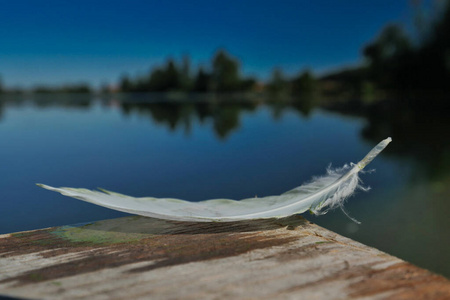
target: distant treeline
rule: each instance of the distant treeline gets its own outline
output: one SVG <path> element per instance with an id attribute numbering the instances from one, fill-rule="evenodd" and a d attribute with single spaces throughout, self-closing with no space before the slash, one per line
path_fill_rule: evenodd
<path id="1" fill-rule="evenodd" d="M 217 92 L 221 93 L 232 92 L 259 91 L 267 91 L 271 93 L 287 95 L 293 95 L 312 94 L 317 87 L 316 80 L 310 71 L 303 72 L 299 76 L 289 79 L 284 75 L 280 69 L 276 69 L 270 82 L 266 83 L 258 82 L 257 78 L 246 77 L 242 77 L 239 62 L 231 56 L 224 50 L 220 50 L 212 59 L 211 66 L 205 68 L 200 66 L 196 71 L 192 72 L 189 57 L 184 57 L 181 63 L 178 63 L 172 59 L 168 60 L 166 64 L 160 67 L 154 68 L 148 75 L 132 78 L 126 76 L 122 77 L 118 86 L 121 92 L 165 92 L 172 91 L 195 92 Z"/>
<path id="2" fill-rule="evenodd" d="M 33 88 L 28 92 L 35 94 L 61 93 L 91 93 L 94 91 L 89 84 L 82 83 L 80 84 L 69 84 L 61 86 L 40 85 Z M 22 89 L 18 88 L 11 89 L 9 88 L 5 88 L 2 83 L 1 78 L 0 79 L 0 93 L 19 94 L 25 93 L 26 91 Z"/>
<path id="3" fill-rule="evenodd" d="M 72 85 L 65 85 L 61 87 L 39 86 L 33 89 L 32 92 L 37 94 L 50 93 L 91 93 L 92 91 L 91 87 L 87 84 L 76 84 Z"/>
<path id="4" fill-rule="evenodd" d="M 253 89 L 256 84 L 256 80 L 252 78 L 243 78 L 240 72 L 240 66 L 239 62 L 228 54 L 223 49 L 216 54 L 212 60 L 211 66 L 206 69 L 201 67 L 197 70 L 192 72 L 191 65 L 189 57 L 185 56 L 180 64 L 171 58 L 165 65 L 152 69 L 148 75 L 140 76 L 133 78 L 124 75 L 119 82 L 119 90 L 122 92 L 167 92 L 171 91 L 198 92 L 226 92 L 247 91 Z"/>
<path id="5" fill-rule="evenodd" d="M 125 93 L 148 92 L 222 93 L 247 92 L 251 91 L 266 92 L 281 96 L 308 96 L 315 95 L 318 89 L 318 83 L 311 71 L 305 71 L 290 79 L 284 75 L 281 69 L 275 69 L 269 82 L 264 83 L 252 77 L 242 77 L 239 61 L 223 50 L 219 50 L 212 59 L 210 66 L 202 66 L 193 71 L 190 60 L 187 55 L 179 62 L 171 58 L 164 64 L 154 68 L 147 74 L 133 77 L 124 75 L 117 84 L 102 86 L 100 92 L 105 93 L 112 93 L 121 92 Z M 53 86 L 38 86 L 28 91 L 35 94 L 56 93 L 91 93 L 95 91 L 87 84 L 74 84 L 57 87 Z M 26 92 L 22 90 L 3 89 L 0 80 L 0 92 L 19 93 Z"/>
<path id="6" fill-rule="evenodd" d="M 315 99 L 319 96 L 331 99 L 338 97 L 345 99 L 364 99 L 384 92 L 401 91 L 416 95 L 418 91 L 441 91 L 445 96 L 450 90 L 450 1 L 446 1 L 428 19 L 420 22 L 421 26 L 417 31 L 417 36 L 411 36 L 401 26 L 393 24 L 386 26 L 376 38 L 365 46 L 362 52 L 365 60 L 360 66 L 338 71 L 316 78 L 311 71 L 303 71 L 294 76 L 286 76 L 281 69 L 275 69 L 270 79 L 264 82 L 252 77 L 244 77 L 241 73 L 239 61 L 223 50 L 218 51 L 211 60 L 210 65 L 193 68 L 188 55 L 179 62 L 170 58 L 166 63 L 151 69 L 149 73 L 138 76 L 125 75 L 115 84 L 102 86 L 101 91 L 105 93 L 126 92 L 198 92 L 227 93 L 232 92 L 263 91 L 273 95 L 272 99 L 299 98 Z M 31 91 L 37 93 L 89 93 L 93 91 L 88 84 L 80 84 L 61 87 L 37 87 Z M 3 88 L 0 80 L 0 91 L 13 91 Z"/>

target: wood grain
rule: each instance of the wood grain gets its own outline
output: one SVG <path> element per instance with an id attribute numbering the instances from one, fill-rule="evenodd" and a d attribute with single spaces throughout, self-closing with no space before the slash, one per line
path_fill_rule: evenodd
<path id="1" fill-rule="evenodd" d="M 225 299 L 386 299 L 450 299 L 450 282 L 445 278 L 414 266 L 399 259 L 336 234 L 309 222 L 298 215 L 288 218 L 225 223 L 194 223 L 169 221 L 140 217 L 128 217 L 91 223 L 10 234 L 0 236 L 0 294 L 15 297 L 42 299 Z"/>

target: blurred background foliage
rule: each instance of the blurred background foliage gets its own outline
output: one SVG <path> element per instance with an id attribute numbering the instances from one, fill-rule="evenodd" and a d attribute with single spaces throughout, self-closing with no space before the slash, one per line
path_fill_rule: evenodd
<path id="1" fill-rule="evenodd" d="M 310 69 L 300 70 L 295 76 L 287 76 L 280 67 L 275 67 L 270 78 L 266 80 L 242 75 L 241 62 L 225 49 L 218 50 L 207 65 L 193 66 L 190 58 L 187 54 L 179 60 L 172 58 L 149 70 L 147 74 L 142 74 L 137 76 L 123 75 L 117 83 L 105 84 L 99 89 L 94 89 L 87 83 L 78 83 L 55 87 L 42 85 L 26 90 L 4 86 L 0 77 L 0 93 L 108 93 L 171 92 L 194 93 L 221 93 L 264 92 L 269 93 L 274 101 L 292 97 L 299 101 L 329 105 L 340 100 L 348 102 L 355 102 L 356 98 L 364 102 L 387 98 L 391 95 L 400 95 L 412 98 L 416 107 L 447 106 L 446 100 L 450 87 L 450 8 L 449 1 L 444 1 L 428 14 L 424 14 L 421 1 L 417 1 L 412 4 L 415 28 L 407 31 L 402 24 L 387 24 L 372 40 L 368 41 L 361 51 L 364 60 L 359 65 L 329 72 L 318 76 Z M 426 100 L 431 93 L 435 96 L 432 105 Z M 353 105 L 357 103 L 347 103 Z"/>

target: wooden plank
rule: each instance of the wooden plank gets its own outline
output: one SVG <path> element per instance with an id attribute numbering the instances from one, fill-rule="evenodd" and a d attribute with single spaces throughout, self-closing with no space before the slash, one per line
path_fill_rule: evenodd
<path id="1" fill-rule="evenodd" d="M 350 299 L 354 298 L 375 299 L 450 299 L 450 282 L 446 279 L 377 250 L 338 235 L 307 221 L 299 215 L 279 220 L 261 220 L 227 223 L 192 223 L 168 221 L 139 217 L 128 217 L 81 225 L 59 227 L 0 236 L 0 294 L 15 297 L 47 299 L 221 299 L 225 298 L 242 299 Z"/>

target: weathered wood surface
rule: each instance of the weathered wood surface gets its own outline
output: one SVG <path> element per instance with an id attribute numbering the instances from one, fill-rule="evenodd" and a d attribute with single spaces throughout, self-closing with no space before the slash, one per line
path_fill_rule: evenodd
<path id="1" fill-rule="evenodd" d="M 84 225 L 59 227 L 0 236 L 0 294 L 16 297 L 40 299 L 243 299 L 450 299 L 450 282 L 446 279 L 379 251 L 338 235 L 311 223 L 298 216 L 278 220 L 261 220 L 227 223 L 188 223 L 168 221 L 139 217 L 127 217 Z"/>

